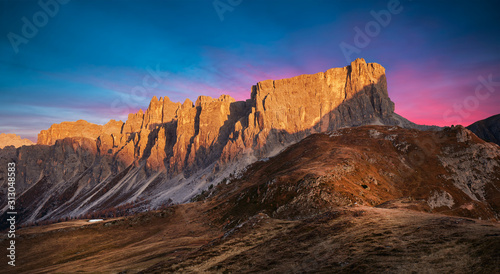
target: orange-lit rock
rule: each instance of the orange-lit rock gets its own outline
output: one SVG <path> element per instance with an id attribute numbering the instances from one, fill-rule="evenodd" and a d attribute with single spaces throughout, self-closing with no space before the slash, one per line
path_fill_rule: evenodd
<path id="1" fill-rule="evenodd" d="M 157 157 L 166 157 L 161 160 L 149 160 L 147 166 L 151 169 L 168 168 L 172 174 L 185 171 L 187 176 L 192 172 L 206 167 L 215 162 L 222 164 L 235 160 L 243 154 L 253 150 L 257 157 L 261 157 L 271 152 L 277 146 L 282 146 L 297 141 L 314 132 L 321 132 L 347 126 L 354 126 L 372 123 L 398 124 L 402 122 L 394 118 L 394 105 L 388 97 L 384 67 L 377 64 L 368 64 L 362 59 L 358 59 L 349 66 L 342 68 L 337 68 L 311 75 L 302 75 L 288 79 L 263 81 L 252 87 L 251 100 L 237 102 L 229 96 L 223 95 L 216 99 L 206 96 L 199 96 L 194 105 L 188 98 L 183 104 L 171 102 L 168 97 L 159 98 L 153 97 L 146 111 L 129 114 L 126 123 L 111 121 L 103 126 L 91 124 L 81 120 L 76 122 L 65 122 L 54 125 L 40 133 L 38 143 L 52 145 L 58 139 L 69 137 L 83 137 L 96 140 L 102 154 L 115 154 L 129 162 L 136 160 L 146 160 L 153 153 Z"/>
<path id="2" fill-rule="evenodd" d="M 11 146 L 18 147 L 27 145 L 33 145 L 33 142 L 28 139 L 24 139 L 19 136 L 15 134 L 9 134 L 1 133 L 0 136 L 0 149 L 5 147 L 7 146 Z"/>

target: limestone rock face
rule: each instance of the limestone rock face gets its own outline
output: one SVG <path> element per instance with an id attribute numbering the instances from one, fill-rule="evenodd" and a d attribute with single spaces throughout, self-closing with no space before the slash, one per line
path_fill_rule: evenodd
<path id="1" fill-rule="evenodd" d="M 226 176 L 261 158 L 274 155 L 286 146 L 299 141 L 312 133 L 368 124 L 382 124 L 410 126 L 415 125 L 394 113 L 394 105 L 388 96 L 384 67 L 377 64 L 368 64 L 362 59 L 358 59 L 345 68 L 337 68 L 311 75 L 303 75 L 287 79 L 261 81 L 251 88 L 250 100 L 236 101 L 226 94 L 216 98 L 201 95 L 194 103 L 188 99 L 183 103 L 173 102 L 167 97 L 159 98 L 153 97 L 146 111 L 131 113 L 125 122 L 112 120 L 104 125 L 95 125 L 82 120 L 52 125 L 48 130 L 42 130 L 38 137 L 38 144 L 47 146 L 35 146 L 15 152 L 8 150 L 0 153 L 25 159 L 37 159 L 35 163 L 28 161 L 20 162 L 26 171 L 19 183 L 21 189 L 27 189 L 33 184 L 44 184 L 43 189 L 55 189 L 53 195 L 62 195 L 65 202 L 42 217 L 46 205 L 32 202 L 31 206 L 41 208 L 31 216 L 36 219 L 57 216 L 72 215 L 116 205 L 142 198 L 158 203 L 170 198 L 176 202 L 184 202 L 211 184 L 217 184 Z M 57 184 L 65 181 L 64 187 Z"/>
<path id="2" fill-rule="evenodd" d="M 257 147 L 268 147 L 276 143 L 286 143 L 292 141 L 297 141 L 313 132 L 322 132 L 348 126 L 357 126 L 391 118 L 394 113 L 394 103 L 388 98 L 385 70 L 382 66 L 373 63 L 368 64 L 362 59 L 357 59 L 349 67 L 331 69 L 325 72 L 312 75 L 303 75 L 287 79 L 262 81 L 252 88 L 251 102 L 252 107 L 248 122 L 248 130 L 244 136 L 257 136 Z"/>
<path id="3" fill-rule="evenodd" d="M 281 146 L 297 141 L 314 132 L 322 132 L 345 126 L 357 126 L 391 118 L 394 113 L 394 105 L 388 97 L 384 68 L 378 64 L 368 64 L 362 59 L 358 59 L 349 66 L 342 68 L 337 68 L 311 75 L 303 75 L 287 79 L 263 81 L 252 87 L 251 99 L 237 103 L 231 96 L 223 95 L 216 99 L 206 96 L 200 96 L 194 104 L 188 99 L 183 104 L 171 102 L 168 97 L 159 98 L 153 97 L 147 110 L 129 114 L 126 123 L 111 121 L 103 126 L 91 124 L 82 120 L 75 122 L 64 122 L 41 132 L 38 139 L 39 144 L 53 145 L 56 140 L 68 137 L 82 137 L 97 140 L 101 153 L 114 155 L 128 163 L 147 158 L 153 154 L 154 159 L 148 161 L 148 168 L 167 170 L 172 174 L 184 172 L 186 176 L 215 162 L 221 165 L 238 158 L 244 151 L 253 150 L 256 157 L 263 157 L 277 146 Z"/>
<path id="4" fill-rule="evenodd" d="M 104 128 L 109 131 L 108 127 L 112 127 L 116 125 L 116 121 L 113 120 L 107 123 L 106 126 L 102 126 L 90 123 L 84 120 L 79 120 L 75 122 L 63 122 L 59 124 L 54 124 L 47 130 L 43 130 L 39 133 L 38 138 L 37 144 L 48 145 L 54 145 L 57 140 L 66 138 L 67 137 L 80 137 L 87 138 L 95 140 L 102 132 Z"/>
<path id="5" fill-rule="evenodd" d="M 391 114 L 394 110 L 394 105 L 388 97 L 384 68 L 377 64 L 367 64 L 359 58 L 348 67 L 331 69 L 325 72 L 312 75 L 303 75 L 288 79 L 274 81 L 269 80 L 258 83 L 252 94 L 252 98 L 255 102 L 255 111 L 258 127 L 262 129 L 267 128 L 282 130 L 292 133 L 309 130 L 322 131 L 328 130 L 343 124 L 355 125 L 376 117 Z M 346 103 L 345 107 L 340 105 Z"/>
<path id="6" fill-rule="evenodd" d="M 12 146 L 17 147 L 33 145 L 32 141 L 28 139 L 24 139 L 19 136 L 15 134 L 9 134 L 1 133 L 0 136 L 0 148 L 3 148 L 8 146 Z"/>

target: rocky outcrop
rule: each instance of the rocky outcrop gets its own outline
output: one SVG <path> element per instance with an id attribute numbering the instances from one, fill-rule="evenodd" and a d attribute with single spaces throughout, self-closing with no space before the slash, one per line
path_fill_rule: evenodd
<path id="1" fill-rule="evenodd" d="M 395 120 L 394 105 L 388 96 L 384 68 L 378 64 L 368 64 L 362 59 L 357 59 L 349 67 L 331 69 L 327 71 L 311 75 L 302 75 L 288 79 L 263 81 L 252 87 L 251 100 L 237 102 L 229 96 L 223 95 L 216 99 L 201 95 L 194 104 L 188 99 L 183 104 L 171 102 L 167 96 L 159 99 L 154 97 L 145 113 L 141 111 L 130 115 L 125 123 L 111 121 L 103 126 L 91 124 L 81 120 L 76 122 L 66 122 L 53 126 L 39 134 L 38 144 L 53 145 L 56 140 L 68 137 L 83 137 L 99 141 L 100 150 L 117 156 L 130 164 L 135 160 L 153 158 L 148 161 L 148 168 L 169 170 L 172 174 L 184 172 L 186 176 L 215 162 L 222 165 L 251 150 L 258 157 L 262 157 L 279 147 L 295 142 L 312 133 L 330 130 L 341 127 L 354 126 L 373 123 L 398 124 L 399 120 Z"/>
<path id="2" fill-rule="evenodd" d="M 311 133 L 328 131 L 341 127 L 355 126 L 391 120 L 394 113 L 394 103 L 388 98 L 385 70 L 382 66 L 372 63 L 368 64 L 362 59 L 357 59 L 349 67 L 331 69 L 325 72 L 312 75 L 303 75 L 287 79 L 273 81 L 269 80 L 260 82 L 252 88 L 252 94 L 249 103 L 250 113 L 242 123 L 245 128 L 235 133 L 243 138 L 243 143 L 248 147 L 260 148 L 265 147 L 260 156 L 268 152 L 273 145 L 298 141 Z M 255 137 L 256 142 L 252 142 Z"/>
<path id="3" fill-rule="evenodd" d="M 53 124 L 50 128 L 46 130 L 42 130 L 38 135 L 37 144 L 48 145 L 54 145 L 57 140 L 63 139 L 69 137 L 81 137 L 90 139 L 95 140 L 104 132 L 108 134 L 111 134 L 117 130 L 123 123 L 119 121 L 112 120 L 103 126 L 90 123 L 84 120 L 79 120 L 75 122 L 63 122 L 59 124 Z"/>
<path id="4" fill-rule="evenodd" d="M 183 104 L 171 102 L 168 97 L 159 98 L 153 97 L 146 111 L 130 114 L 125 122 L 112 120 L 104 125 L 95 125 L 82 120 L 53 125 L 39 134 L 38 144 L 52 147 L 37 146 L 33 148 L 9 152 L 10 157 L 17 157 L 20 172 L 19 193 L 29 189 L 32 196 L 36 189 L 31 186 L 40 184 L 53 197 L 31 203 L 30 219 L 50 218 L 67 215 L 76 215 L 89 211 L 134 201 L 140 198 L 148 200 L 153 204 L 159 204 L 168 199 L 178 202 L 184 202 L 210 185 L 219 183 L 223 178 L 235 173 L 258 159 L 274 155 L 288 145 L 296 142 L 313 133 L 333 130 L 338 128 L 374 124 L 401 125 L 409 127 L 417 126 L 394 113 L 394 105 L 388 96 L 384 67 L 358 59 L 345 68 L 337 68 L 311 75 L 303 75 L 287 79 L 263 81 L 252 87 L 250 99 L 238 102 L 226 94 L 216 98 L 201 95 L 194 103 L 188 99 Z"/>
<path id="5" fill-rule="evenodd" d="M 482 139 L 486 141 L 495 143 L 500 146 L 500 114 L 498 114 L 472 124 L 467 127 L 470 130 L 475 134 Z"/>
<path id="6" fill-rule="evenodd" d="M 33 145 L 32 141 L 28 139 L 24 139 L 19 136 L 15 134 L 9 134 L 1 133 L 0 136 L 0 149 L 8 146 L 12 146 L 17 147 Z"/>

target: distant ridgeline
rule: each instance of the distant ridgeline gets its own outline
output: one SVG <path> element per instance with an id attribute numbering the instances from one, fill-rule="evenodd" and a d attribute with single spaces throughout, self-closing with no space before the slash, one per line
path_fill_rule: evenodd
<path id="1" fill-rule="evenodd" d="M 33 145 L 33 142 L 27 139 L 24 139 L 19 136 L 15 134 L 9 134 L 1 133 L 0 136 L 0 148 L 3 148 L 9 146 L 19 147 L 25 145 Z"/>

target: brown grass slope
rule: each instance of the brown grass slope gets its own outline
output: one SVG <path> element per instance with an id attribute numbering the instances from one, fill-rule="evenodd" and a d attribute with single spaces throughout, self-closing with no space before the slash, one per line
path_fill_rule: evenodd
<path id="1" fill-rule="evenodd" d="M 424 213 L 401 209 L 385 209 L 362 206 L 341 208 L 312 217 L 295 221 L 271 218 L 264 214 L 257 214 L 229 233 L 192 253 L 176 260 L 169 260 L 155 265 L 140 273 L 326 273 L 372 273 L 378 271 L 389 273 L 498 273 L 500 256 L 500 226 L 496 223 Z"/>
<path id="2" fill-rule="evenodd" d="M 329 133 L 312 135 L 286 149 L 273 158 L 257 162 L 244 171 L 199 196 L 196 202 L 171 207 L 166 210 L 84 226 L 80 221 L 19 230 L 17 273 L 62 273 L 85 272 L 110 273 L 156 273 L 185 272 L 189 273 L 308 272 L 376 272 L 472 273 L 477 272 L 494 273 L 500 271 L 500 227 L 498 223 L 500 196 L 499 147 L 482 141 L 463 127 L 450 128 L 440 131 L 422 131 L 380 126 L 366 126 L 344 129 Z M 12 273 L 10 269 L 4 268 L 0 272 Z M 3 248 L 0 256 L 5 257 Z"/>
<path id="3" fill-rule="evenodd" d="M 157 262 L 170 258 L 175 258 L 181 255 L 195 250 L 202 245 L 221 235 L 219 230 L 215 229 L 200 215 L 196 204 L 179 205 L 160 211 L 139 214 L 131 217 L 107 220 L 100 223 L 90 224 L 85 220 L 78 220 L 44 226 L 23 228 L 17 231 L 16 248 L 17 252 L 16 267 L 7 267 L 6 256 L 6 249 L 2 248 L 1 253 L 5 267 L 0 268 L 0 273 L 73 273 L 77 272 L 92 273 L 115 273 L 125 270 L 139 271 Z M 8 243 L 4 236 L 0 244 L 4 246 Z"/>
<path id="4" fill-rule="evenodd" d="M 443 213 L 449 215 L 496 220 L 500 218 L 500 148 L 493 144 L 484 142 L 463 127 L 449 128 L 442 131 L 421 131 L 396 127 L 376 126 L 352 127 L 329 133 L 315 134 L 294 145 L 267 161 L 255 162 L 242 176 L 233 179 L 204 195 L 214 196 L 220 207 L 224 208 L 224 218 L 235 222 L 261 212 L 273 217 L 290 219 L 304 217 L 327 211 L 336 206 L 366 205 L 370 206 L 391 207 L 400 201 L 411 201 L 408 207 L 422 211 Z"/>

